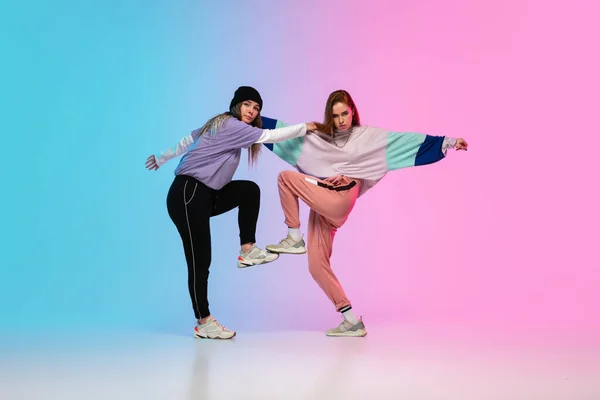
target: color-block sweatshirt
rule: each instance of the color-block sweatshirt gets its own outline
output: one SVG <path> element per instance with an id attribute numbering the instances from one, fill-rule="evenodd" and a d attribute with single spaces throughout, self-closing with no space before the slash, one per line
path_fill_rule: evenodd
<path id="1" fill-rule="evenodd" d="M 456 139 L 447 137 L 408 132 L 393 132 L 370 126 L 360 126 L 343 133 L 336 133 L 335 140 L 329 135 L 318 132 L 272 144 L 265 145 L 282 159 L 302 173 L 321 179 L 339 175 L 361 180 L 360 196 L 378 183 L 389 171 L 434 163 L 444 158 L 448 148 L 454 147 Z M 185 152 L 191 138 L 187 137 L 181 140 L 174 150 L 170 149 L 156 160 L 161 165 L 169 159 Z M 269 129 L 283 128 L 288 125 L 278 120 L 262 116 L 263 127 Z"/>
<path id="2" fill-rule="evenodd" d="M 226 119 L 215 134 L 207 133 L 200 135 L 200 129 L 196 129 L 189 135 L 183 138 L 176 146 L 159 155 L 155 155 L 157 165 L 161 165 L 169 159 L 185 153 L 175 171 L 175 175 L 186 175 L 194 178 L 217 191 L 231 181 L 240 161 L 241 149 L 247 148 L 256 143 L 273 143 L 300 137 L 306 134 L 306 124 L 299 124 L 285 127 L 260 129 L 242 122 L 235 118 Z"/>

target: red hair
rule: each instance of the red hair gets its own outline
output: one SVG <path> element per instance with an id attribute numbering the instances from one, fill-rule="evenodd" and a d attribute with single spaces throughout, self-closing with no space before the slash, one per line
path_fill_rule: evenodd
<path id="1" fill-rule="evenodd" d="M 331 93 L 328 98 L 326 104 L 324 117 L 324 121 L 322 124 L 316 123 L 318 131 L 332 135 L 334 131 L 333 110 L 333 106 L 339 103 L 346 104 L 352 111 L 352 126 L 360 126 L 360 119 L 358 111 L 352 98 L 348 92 L 344 90 L 338 90 Z"/>

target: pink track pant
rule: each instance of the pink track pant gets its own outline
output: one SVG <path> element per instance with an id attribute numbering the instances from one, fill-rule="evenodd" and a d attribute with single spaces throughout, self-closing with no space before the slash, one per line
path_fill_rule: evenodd
<path id="1" fill-rule="evenodd" d="M 310 208 L 308 235 L 308 250 L 309 270 L 313 278 L 318 284 L 338 310 L 351 305 L 331 267 L 330 260 L 332 253 L 332 245 L 336 231 L 344 224 L 353 208 L 359 192 L 360 182 L 355 179 L 343 177 L 341 182 L 334 185 L 326 181 L 296 172 L 290 171 L 284 171 L 279 174 L 278 183 L 280 198 L 285 217 L 285 222 L 289 228 L 300 228 L 298 198 L 302 199 Z"/>

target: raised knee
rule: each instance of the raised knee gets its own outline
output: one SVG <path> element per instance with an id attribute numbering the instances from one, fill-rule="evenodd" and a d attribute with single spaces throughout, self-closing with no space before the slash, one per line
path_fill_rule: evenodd
<path id="1" fill-rule="evenodd" d="M 260 196 L 260 187 L 255 182 L 251 181 L 245 181 L 244 190 L 244 192 L 248 195 L 255 195 Z"/>
<path id="2" fill-rule="evenodd" d="M 287 170 L 280 172 L 278 176 L 278 181 L 280 182 L 289 180 L 291 176 L 293 176 L 296 172 L 288 170 Z"/>

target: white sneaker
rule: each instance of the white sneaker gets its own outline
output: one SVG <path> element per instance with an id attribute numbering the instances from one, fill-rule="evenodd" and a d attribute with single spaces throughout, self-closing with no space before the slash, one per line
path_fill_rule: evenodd
<path id="1" fill-rule="evenodd" d="M 342 323 L 337 327 L 326 331 L 326 336 L 339 337 L 363 337 L 367 335 L 367 332 L 361 317 L 357 323 L 353 324 L 344 318 Z"/>
<path id="2" fill-rule="evenodd" d="M 196 338 L 209 339 L 229 339 L 233 338 L 236 334 L 236 332 L 229 329 L 219 323 L 214 317 L 210 316 L 205 322 L 204 324 L 197 324 L 194 330 L 194 335 Z"/>
<path id="3" fill-rule="evenodd" d="M 288 234 L 288 236 L 280 241 L 278 244 L 267 245 L 266 247 L 267 251 L 274 253 L 281 254 L 304 254 L 307 252 L 305 243 L 303 239 L 296 241 Z"/>
<path id="4" fill-rule="evenodd" d="M 248 252 L 244 253 L 240 251 L 238 258 L 238 268 L 243 268 L 256 265 L 268 263 L 276 260 L 280 255 L 272 253 L 264 250 L 254 245 Z"/>

